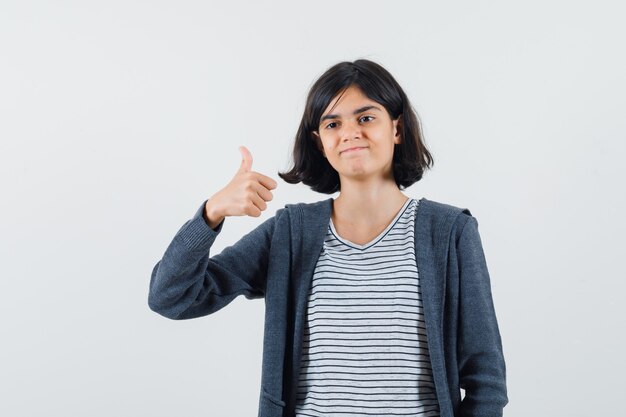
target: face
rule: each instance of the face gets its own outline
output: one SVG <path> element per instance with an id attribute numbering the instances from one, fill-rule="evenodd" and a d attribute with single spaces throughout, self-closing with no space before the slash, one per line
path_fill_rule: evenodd
<path id="1" fill-rule="evenodd" d="M 392 179 L 392 161 L 395 144 L 399 144 L 401 139 L 401 118 L 392 120 L 385 108 L 381 104 L 370 99 L 356 86 L 351 86 L 342 93 L 333 98 L 322 114 L 318 130 L 313 135 L 318 147 L 333 168 L 339 173 L 340 179 L 352 178 L 359 179 L 381 178 Z"/>

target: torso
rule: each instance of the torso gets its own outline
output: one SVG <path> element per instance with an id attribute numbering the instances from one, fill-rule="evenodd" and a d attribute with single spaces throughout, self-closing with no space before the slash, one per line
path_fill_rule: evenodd
<path id="1" fill-rule="evenodd" d="M 415 224 L 418 200 L 410 200 L 404 205 L 389 222 L 386 228 L 364 245 L 357 245 L 342 238 L 330 222 L 310 283 L 301 345 L 302 353 L 295 400 L 295 416 L 350 414 L 355 415 L 372 415 L 372 409 L 379 410 L 376 414 L 433 417 L 440 417 L 428 344 L 416 255 Z"/>

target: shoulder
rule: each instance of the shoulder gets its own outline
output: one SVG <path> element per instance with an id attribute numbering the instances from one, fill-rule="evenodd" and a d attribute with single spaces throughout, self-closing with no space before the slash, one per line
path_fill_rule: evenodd
<path id="1" fill-rule="evenodd" d="M 310 216 L 322 216 L 320 217 L 329 216 L 332 208 L 332 198 L 328 198 L 328 199 L 311 202 L 302 202 L 285 204 L 284 208 L 280 209 L 290 212 L 292 216 L 296 213 L 305 215 Z"/>
<path id="2" fill-rule="evenodd" d="M 424 197 L 419 200 L 419 206 L 418 213 L 426 222 L 435 226 L 435 228 L 442 228 L 449 230 L 450 234 L 459 237 L 465 226 L 469 222 L 474 222 L 477 226 L 477 220 L 473 215 L 469 208 L 459 205 L 428 199 Z"/>
<path id="3" fill-rule="evenodd" d="M 285 204 L 285 208 L 292 209 L 296 208 L 301 209 L 317 209 L 332 205 L 333 198 L 326 199 L 312 202 L 303 202 L 291 203 Z"/>
<path id="4" fill-rule="evenodd" d="M 424 197 L 418 200 L 421 207 L 427 208 L 429 212 L 442 216 L 456 215 L 463 214 L 471 216 L 472 215 L 470 211 L 467 207 L 454 205 L 452 204 L 429 199 Z"/>

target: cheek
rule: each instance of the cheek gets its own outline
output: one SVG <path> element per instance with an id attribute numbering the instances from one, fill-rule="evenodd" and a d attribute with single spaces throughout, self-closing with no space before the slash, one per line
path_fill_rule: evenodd
<path id="1" fill-rule="evenodd" d="M 323 148 L 327 151 L 332 151 L 335 147 L 336 146 L 334 141 L 328 138 L 326 138 L 322 140 L 322 144 Z"/>

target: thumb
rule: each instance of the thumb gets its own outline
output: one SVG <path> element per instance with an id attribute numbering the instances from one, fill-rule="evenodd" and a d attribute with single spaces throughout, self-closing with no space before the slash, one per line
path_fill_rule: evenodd
<path id="1" fill-rule="evenodd" d="M 242 160 L 241 165 L 239 169 L 239 172 L 247 172 L 251 171 L 252 163 L 253 161 L 252 156 L 248 149 L 244 146 L 240 146 L 239 148 L 240 154 L 241 152 Z"/>

